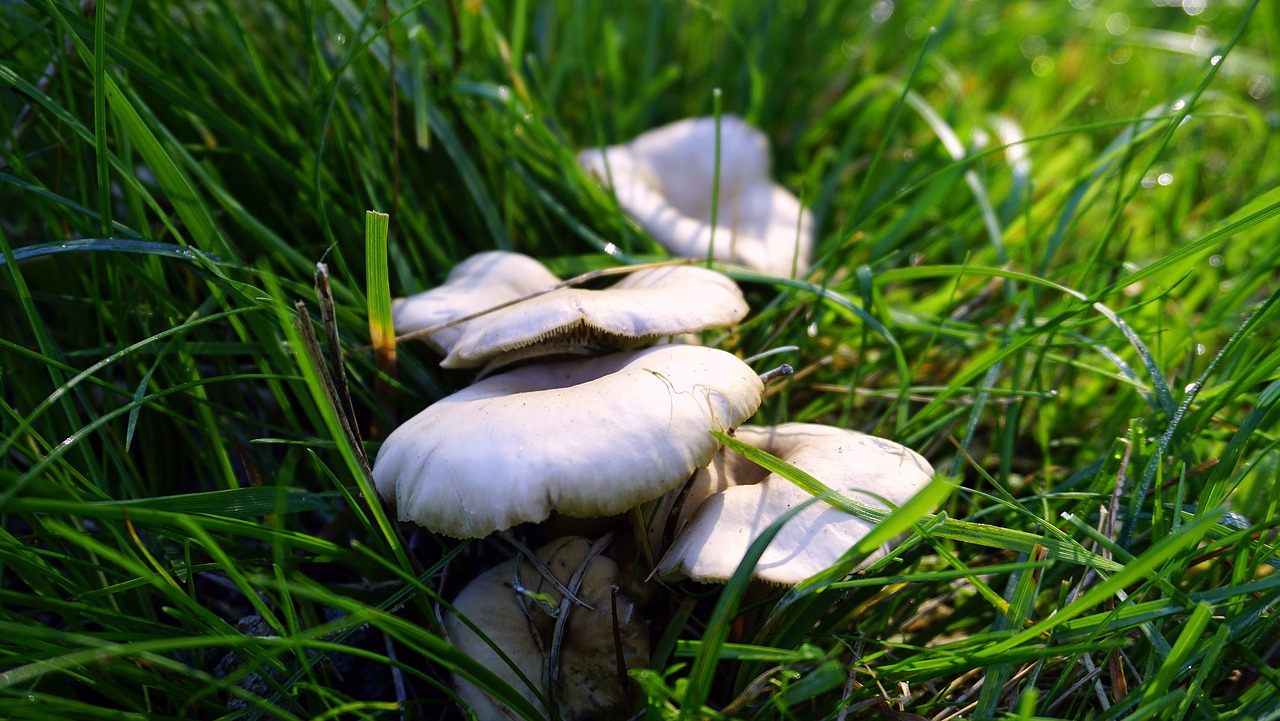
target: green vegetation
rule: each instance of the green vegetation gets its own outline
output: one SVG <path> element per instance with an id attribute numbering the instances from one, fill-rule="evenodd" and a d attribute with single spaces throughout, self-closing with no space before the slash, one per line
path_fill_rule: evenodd
<path id="1" fill-rule="evenodd" d="M 753 307 L 748 322 L 718 345 L 746 357 L 776 347 L 799 372 L 771 393 L 757 420 L 836 423 L 900 440 L 960 480 L 935 517 L 894 520 L 915 529 L 897 551 L 866 572 L 797 589 L 674 587 L 644 609 L 653 626 L 654 668 L 639 675 L 651 718 L 719 712 L 738 718 L 1280 718 L 1280 574 L 1276 574 L 1280 292 L 1280 31 L 1268 2 L 746 2 L 257 2 L 151 3 L 33 0 L 0 10 L 0 412 L 0 717 L 82 719 L 455 717 L 449 673 L 495 687 L 493 673 L 443 643 L 436 610 L 474 574 L 512 554 L 503 541 L 458 542 L 390 522 L 370 496 L 364 468 L 390 426 L 467 381 L 418 344 L 401 344 L 393 376 L 374 365 L 368 317 L 385 318 L 385 298 L 435 286 L 458 260 L 483 249 L 518 249 L 565 275 L 661 255 L 575 162 L 577 149 L 625 140 L 667 120 L 711 113 L 717 87 L 724 112 L 743 115 L 773 139 L 775 176 L 803 196 L 818 220 L 818 268 L 802 283 L 736 273 Z M 367 210 L 389 213 L 389 275 L 366 266 Z M 326 263 L 341 351 L 333 354 L 312 283 L 317 261 Z M 349 428 L 343 383 L 358 422 Z"/>

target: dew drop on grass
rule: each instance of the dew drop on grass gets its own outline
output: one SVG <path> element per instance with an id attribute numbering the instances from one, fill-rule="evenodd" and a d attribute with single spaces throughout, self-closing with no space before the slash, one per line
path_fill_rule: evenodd
<path id="1" fill-rule="evenodd" d="M 338 33 L 335 37 L 335 41 L 340 45 L 345 44 L 346 38 L 344 34 Z"/>
<path id="2" fill-rule="evenodd" d="M 895 7 L 893 0 L 878 0 L 872 7 L 870 13 L 872 20 L 877 23 L 882 23 L 888 20 L 892 16 Z"/>
<path id="3" fill-rule="evenodd" d="M 1203 344 L 1197 343 L 1195 347 L 1195 351 L 1196 355 L 1202 355 L 1206 352 L 1206 348 Z"/>
<path id="4" fill-rule="evenodd" d="M 807 327 L 806 332 L 808 336 L 812 338 L 817 336 L 819 331 L 818 323 L 814 322 Z"/>
<path id="5" fill-rule="evenodd" d="M 1133 50 L 1129 45 L 1121 43 L 1115 43 L 1109 46 L 1108 53 L 1108 58 L 1111 63 L 1118 65 L 1128 62 L 1133 57 Z"/>
<path id="6" fill-rule="evenodd" d="M 497 92 L 498 98 L 503 102 L 509 102 L 511 96 L 511 92 L 509 87 L 505 85 L 498 85 Z"/>
<path id="7" fill-rule="evenodd" d="M 1182 0 L 1181 7 L 1187 15 L 1194 16 L 1198 15 L 1204 12 L 1207 6 L 1206 0 Z"/>
<path id="8" fill-rule="evenodd" d="M 1042 37 L 1035 35 L 1024 37 L 1020 44 L 1020 49 L 1024 57 L 1028 59 L 1032 59 L 1044 55 L 1047 49 L 1047 44 Z"/>
<path id="9" fill-rule="evenodd" d="M 1165 172 L 1167 173 L 1161 173 L 1157 178 L 1157 183 L 1162 186 L 1166 186 L 1170 185 L 1173 181 L 1173 174 Z"/>
<path id="10" fill-rule="evenodd" d="M 1128 16 L 1126 14 L 1117 12 L 1110 15 L 1106 21 L 1106 27 L 1109 32 L 1114 35 L 1121 35 L 1128 31 L 1130 25 Z"/>
<path id="11" fill-rule="evenodd" d="M 1224 261 L 1223 256 L 1219 254 L 1215 254 L 1210 257 L 1209 262 L 1212 267 L 1221 267 Z"/>
<path id="12" fill-rule="evenodd" d="M 909 262 L 910 266 L 915 267 L 924 263 L 926 257 L 924 253 L 920 252 L 915 252 L 910 255 Z"/>
<path id="13" fill-rule="evenodd" d="M 1247 81 L 1247 91 L 1250 96 L 1255 99 L 1261 99 L 1269 95 L 1272 89 L 1272 81 L 1269 77 L 1261 75 L 1254 75 Z"/>

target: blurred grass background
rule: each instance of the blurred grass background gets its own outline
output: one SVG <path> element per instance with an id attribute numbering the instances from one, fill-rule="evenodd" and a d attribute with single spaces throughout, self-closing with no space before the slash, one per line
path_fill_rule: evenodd
<path id="1" fill-rule="evenodd" d="M 949 517 L 983 524 L 968 541 L 935 534 L 937 518 L 865 575 L 772 607 L 780 592 L 746 597 L 750 612 L 770 618 L 734 638 L 770 650 L 745 660 L 712 639 L 737 611 L 712 589 L 678 588 L 646 610 L 659 645 L 643 688 L 650 718 L 721 712 L 743 718 L 1032 718 L 1277 718 L 1276 544 L 1277 344 L 1280 26 L 1269 3 L 1232 0 L 1016 2 L 477 2 L 156 3 L 0 1 L 0 489 L 0 714 L 12 718 L 455 718 L 448 673 L 464 673 L 503 694 L 491 674 L 442 643 L 433 606 L 510 550 L 494 542 L 464 544 L 406 528 L 399 538 L 380 510 L 360 502 L 361 450 L 348 441 L 293 315 L 296 299 L 318 320 L 312 277 L 318 261 L 328 265 L 353 403 L 363 432 L 386 428 L 467 381 L 415 344 L 401 346 L 392 403 L 380 406 L 367 322 L 364 211 L 389 212 L 390 291 L 400 296 L 436 285 L 461 257 L 494 247 L 534 254 L 563 275 L 661 254 L 574 163 L 579 148 L 623 141 L 660 123 L 711 112 L 713 93 L 772 138 L 775 174 L 816 212 L 818 269 L 800 284 L 738 273 L 754 310 L 739 332 L 716 342 L 746 357 L 782 345 L 799 373 L 769 398 L 756 420 L 831 422 L 896 438 L 963 481 L 943 509 Z M 1001 529 L 1039 537 L 1054 553 L 1016 545 Z"/>

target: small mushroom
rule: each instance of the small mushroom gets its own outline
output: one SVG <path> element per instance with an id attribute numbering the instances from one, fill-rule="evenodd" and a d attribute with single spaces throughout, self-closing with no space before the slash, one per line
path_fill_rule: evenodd
<path id="1" fill-rule="evenodd" d="M 772 182 L 769 176 L 769 143 L 764 135 L 733 115 L 720 117 L 720 178 L 715 227 L 711 224 L 715 177 L 716 119 L 712 117 L 686 119 L 646 132 L 627 144 L 583 151 L 578 161 L 602 182 L 610 183 L 623 210 L 667 249 L 678 256 L 705 258 L 714 245 L 714 257 L 785 278 L 804 274 L 809 268 L 813 233 L 811 217 L 792 193 Z"/>
<path id="2" fill-rule="evenodd" d="M 393 324 L 397 332 L 403 334 L 427 329 L 522 297 L 557 284 L 561 280 L 537 260 L 521 254 L 503 251 L 490 251 L 474 255 L 454 267 L 442 285 L 422 293 L 394 301 L 392 307 Z M 434 349 L 447 354 L 462 336 L 471 321 L 465 321 L 429 334 L 424 338 Z"/>
<path id="3" fill-rule="evenodd" d="M 626 669 L 642 668 L 648 665 L 649 646 L 646 625 L 627 596 L 615 595 L 619 569 L 611 559 L 593 553 L 592 544 L 582 537 L 560 538 L 534 552 L 563 587 L 586 606 L 563 602 L 563 595 L 529 563 L 514 559 L 478 575 L 453 601 L 454 608 L 473 623 L 514 662 L 545 698 L 554 703 L 561 719 L 604 718 L 611 712 L 626 713 Z M 534 693 L 492 647 L 451 611 L 442 618 L 449 643 L 495 672 L 530 702 L 541 705 Z M 508 709 L 469 681 L 455 677 L 456 694 L 484 721 L 511 718 Z M 554 632 L 559 614 L 566 614 L 559 639 Z M 548 655 L 560 662 L 554 665 L 547 663 Z"/>
<path id="4" fill-rule="evenodd" d="M 396 429 L 382 446 L 372 473 L 379 493 L 397 506 L 399 520 L 410 520 L 446 536 L 478 538 L 520 523 L 545 520 L 553 509 L 572 517 L 600 517 L 624 512 L 675 487 L 711 460 L 719 444 L 708 431 L 733 428 L 756 411 L 764 386 L 751 368 L 729 353 L 705 347 L 667 345 L 587 359 L 529 365 L 486 378 L 439 401 Z"/>
<path id="5" fill-rule="evenodd" d="M 734 573 L 752 542 L 786 511 L 811 499 L 811 495 L 785 478 L 769 472 L 727 448 L 721 448 L 710 465 L 697 474 L 684 495 L 684 504 L 676 524 L 676 538 L 658 566 L 658 573 L 665 578 L 686 577 L 703 582 L 724 582 Z M 869 505 L 902 504 L 928 483 L 934 470 L 919 454 L 894 442 L 849 430 L 814 424 L 791 423 L 773 427 L 742 426 L 734 433 L 737 439 L 777 456 L 850 498 Z M 769 583 L 793 585 L 833 565 L 840 557 L 871 530 L 871 524 L 820 501 L 805 508 L 783 526 L 766 549 L 752 575 Z M 868 564 L 884 552 L 864 562 Z"/>
<path id="6" fill-rule="evenodd" d="M 730 325 L 744 318 L 749 308 L 738 286 L 725 275 L 705 268 L 678 266 L 645 269 L 629 274 L 613 286 L 600 290 L 561 288 L 471 320 L 441 365 L 448 368 L 476 367 L 488 363 L 493 367 L 529 357 L 585 353 L 594 346 L 621 349 L 633 348 L 655 339 Z"/>

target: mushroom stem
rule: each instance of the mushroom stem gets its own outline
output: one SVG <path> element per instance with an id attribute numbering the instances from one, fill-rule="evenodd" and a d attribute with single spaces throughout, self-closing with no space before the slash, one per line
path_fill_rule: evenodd
<path id="1" fill-rule="evenodd" d="M 541 559 L 524 544 L 517 539 L 509 530 L 500 531 L 499 536 L 510 544 L 527 560 L 533 564 L 536 570 L 566 599 L 580 606 L 595 611 L 593 607 L 580 599 L 565 584 L 561 583 Z"/>
<path id="2" fill-rule="evenodd" d="M 760 381 L 766 384 L 776 379 L 792 375 L 795 369 L 789 364 L 783 364 L 778 367 L 759 374 Z"/>
<path id="3" fill-rule="evenodd" d="M 561 653 L 565 630 L 570 611 L 570 595 L 567 591 L 563 597 L 550 641 L 549 652 L 545 658 L 543 677 L 550 708 L 558 708 L 556 697 L 561 663 Z M 611 542 L 616 534 L 616 530 L 607 533 L 592 544 L 579 566 L 574 572 L 567 585 L 574 595 L 578 593 L 582 585 L 583 579 L 593 559 L 600 555 Z"/>

